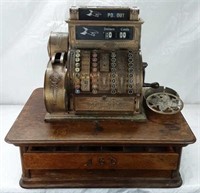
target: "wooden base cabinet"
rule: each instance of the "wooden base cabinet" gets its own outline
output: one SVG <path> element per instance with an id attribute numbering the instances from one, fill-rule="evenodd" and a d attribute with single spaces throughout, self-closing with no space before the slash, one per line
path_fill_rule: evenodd
<path id="1" fill-rule="evenodd" d="M 179 171 L 182 147 L 195 142 L 195 137 L 181 113 L 172 116 L 158 115 L 152 112 L 147 112 L 148 121 L 143 123 L 138 123 L 130 121 L 114 120 L 100 120 L 96 121 L 78 120 L 68 121 L 60 123 L 48 123 L 44 122 L 45 110 L 42 97 L 42 89 L 37 89 L 33 93 L 16 121 L 7 135 L 5 139 L 8 142 L 20 147 L 22 170 L 22 176 L 20 181 L 20 185 L 25 188 L 51 188 L 60 187 L 64 188 L 75 187 L 141 187 L 164 188 L 179 187 L 182 183 L 181 177 Z"/>

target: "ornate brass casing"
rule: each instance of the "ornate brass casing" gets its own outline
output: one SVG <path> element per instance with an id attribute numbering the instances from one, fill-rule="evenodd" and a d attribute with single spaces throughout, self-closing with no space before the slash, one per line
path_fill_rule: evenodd
<path id="1" fill-rule="evenodd" d="M 44 98 L 47 111 L 45 119 L 49 121 L 71 119 L 128 119 L 140 121 L 147 120 L 143 108 L 143 95 L 144 73 L 142 58 L 140 51 L 141 27 L 143 22 L 139 17 L 139 9 L 136 7 L 131 8 L 121 7 L 72 7 L 70 10 L 70 19 L 67 21 L 69 29 L 69 34 L 65 33 L 52 33 L 49 40 L 48 49 L 50 59 L 47 68 L 45 75 L 44 90 Z"/>

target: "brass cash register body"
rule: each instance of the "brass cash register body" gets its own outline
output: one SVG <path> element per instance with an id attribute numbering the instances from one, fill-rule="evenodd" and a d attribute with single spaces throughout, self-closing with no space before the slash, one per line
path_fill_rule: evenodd
<path id="1" fill-rule="evenodd" d="M 68 20 L 69 34 L 65 33 L 52 33 L 49 40 L 48 50 L 50 58 L 45 77 L 45 102 L 48 113 L 45 119 L 60 119 L 82 117 L 120 118 L 120 117 L 133 119 L 135 116 L 139 119 L 146 119 L 142 107 L 143 70 L 142 59 L 140 52 L 140 46 L 141 26 L 143 22 L 138 16 L 139 12 L 138 8 L 105 8 L 80 8 L 72 7 L 70 10 L 70 19 Z"/>
<path id="2" fill-rule="evenodd" d="M 144 70 L 147 64 L 142 62 L 140 46 L 141 36 L 141 26 L 143 22 L 139 17 L 139 9 L 136 7 L 129 8 L 117 7 L 88 7 L 82 8 L 72 7 L 70 10 L 70 19 L 67 21 L 69 33 L 52 33 L 49 39 L 48 50 L 50 59 L 48 65 L 45 75 L 44 95 L 47 112 L 45 119 L 48 121 L 70 119 L 125 119 L 141 121 L 147 120 L 143 108 L 144 74 Z M 152 97 L 148 102 L 154 107 L 159 107 L 162 111 L 168 108 L 169 105 L 175 107 L 175 111 L 180 109 L 177 104 L 181 101 L 175 97 L 169 102 L 171 96 L 163 96 L 162 92 L 161 95 Z M 153 87 L 159 87 L 158 83 L 154 83 Z M 151 84 L 145 84 L 151 86 Z"/>

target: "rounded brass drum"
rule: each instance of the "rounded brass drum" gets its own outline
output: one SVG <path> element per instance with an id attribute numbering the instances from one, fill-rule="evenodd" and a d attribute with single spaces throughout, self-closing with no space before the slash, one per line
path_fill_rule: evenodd
<path id="1" fill-rule="evenodd" d="M 47 50 L 48 48 L 48 52 L 50 59 L 55 53 L 62 52 L 67 52 L 68 50 L 68 33 L 60 32 L 51 32 L 48 43 Z"/>
<path id="2" fill-rule="evenodd" d="M 67 105 L 66 101 L 67 96 L 66 95 L 66 81 L 67 81 L 66 77 L 66 73 L 67 69 L 64 67 L 66 66 L 58 65 L 53 66 L 51 62 L 50 60 L 45 74 L 44 89 L 44 95 L 45 105 L 48 113 L 57 112 L 65 112 L 66 110 Z"/>

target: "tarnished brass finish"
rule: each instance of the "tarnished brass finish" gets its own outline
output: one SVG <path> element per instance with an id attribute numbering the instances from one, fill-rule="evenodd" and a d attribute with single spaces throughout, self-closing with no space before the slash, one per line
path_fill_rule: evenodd
<path id="1" fill-rule="evenodd" d="M 115 119 L 125 118 L 134 120 L 145 120 L 146 116 L 144 114 L 142 106 L 143 68 L 140 52 L 140 48 L 141 26 L 143 22 L 139 17 L 139 9 L 136 7 L 128 8 L 124 7 L 72 7 L 70 10 L 70 18 L 67 22 L 69 27 L 69 38 L 67 33 L 51 33 L 48 45 L 48 52 L 50 58 L 45 75 L 44 92 L 44 96 L 47 113 L 46 120 L 52 121 L 53 120 L 73 118 L 80 115 L 86 118 L 91 118 L 100 116 L 101 118 L 108 117 Z"/>
<path id="2" fill-rule="evenodd" d="M 52 57 L 55 53 L 62 52 L 67 52 L 68 50 L 68 41 L 69 41 L 68 37 L 68 33 L 60 32 L 51 32 L 48 43 L 48 48 L 47 46 L 49 57 Z"/>
<path id="3" fill-rule="evenodd" d="M 67 68 L 66 69 L 67 63 L 68 39 L 68 34 L 66 33 L 51 33 L 48 44 L 48 51 L 50 59 L 48 63 L 47 69 L 45 73 L 44 88 L 44 96 L 45 104 L 47 111 L 47 112 L 51 113 L 58 112 L 65 112 L 67 109 L 67 101 L 66 88 L 67 80 L 66 76 Z"/>
<path id="4" fill-rule="evenodd" d="M 47 111 L 47 112 L 51 113 L 58 112 L 63 112 L 67 110 L 67 103 L 66 86 L 66 69 L 64 65 L 53 64 L 51 63 L 53 62 L 49 61 L 47 69 L 45 74 L 44 93 L 45 104 Z"/>
<path id="5" fill-rule="evenodd" d="M 51 113 L 58 112 L 65 112 L 67 109 L 68 102 L 68 98 L 66 93 L 67 77 L 67 63 L 68 41 L 68 33 L 53 32 L 55 33 L 51 33 L 48 44 L 48 52 L 50 59 L 45 73 L 44 88 L 44 99 L 47 112 Z"/>
<path id="6" fill-rule="evenodd" d="M 123 114 L 123 112 L 134 112 L 135 108 L 134 102 L 135 98 L 133 97 L 114 97 L 100 96 L 94 97 L 80 96 L 76 96 L 75 99 L 74 103 L 75 105 L 75 111 L 78 112 L 86 112 L 84 113 L 91 112 L 102 112 L 106 113 L 111 112 L 119 112 Z"/>
<path id="7" fill-rule="evenodd" d="M 50 59 L 48 65 L 45 75 L 44 96 L 46 108 L 48 113 L 45 118 L 48 121 L 71 119 L 126 119 L 138 121 L 144 121 L 146 118 L 143 108 L 143 87 L 158 87 L 159 83 L 149 84 L 144 82 L 145 69 L 147 64 L 142 62 L 140 46 L 141 34 L 141 26 L 143 22 L 139 17 L 139 9 L 136 7 L 126 8 L 128 7 L 72 7 L 70 10 L 70 16 L 68 21 L 69 37 L 67 33 L 51 33 L 48 45 L 48 51 Z M 155 111 L 151 104 L 155 101 L 152 98 L 147 100 L 154 111 Z M 159 105 L 162 106 L 160 100 L 159 99 Z"/>

